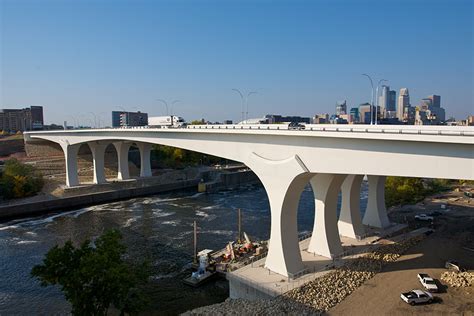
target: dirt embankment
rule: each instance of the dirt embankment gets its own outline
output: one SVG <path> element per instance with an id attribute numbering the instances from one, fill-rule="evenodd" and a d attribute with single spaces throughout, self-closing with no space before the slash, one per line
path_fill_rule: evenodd
<path id="1" fill-rule="evenodd" d="M 424 241 L 412 248 L 396 262 L 387 266 L 373 278 L 366 282 L 338 305 L 329 311 L 329 315 L 413 315 L 417 314 L 436 315 L 474 315 L 474 289 L 473 285 L 464 287 L 452 286 L 440 278 L 446 272 L 445 265 L 446 260 L 456 260 L 472 274 L 474 269 L 474 201 L 464 196 L 459 192 L 453 191 L 427 199 L 422 203 L 393 211 L 390 215 L 393 218 L 406 218 L 411 226 L 422 225 L 427 225 L 413 220 L 415 214 L 438 211 L 442 214 L 435 217 L 433 225 L 436 231 Z M 423 305 L 411 306 L 400 300 L 400 293 L 415 289 L 423 289 L 417 278 L 417 273 L 426 273 L 435 278 L 441 291 L 435 295 L 436 303 Z M 445 208 L 440 207 L 445 204 Z"/>
<path id="2" fill-rule="evenodd" d="M 12 135 L 14 136 L 9 136 L 0 138 L 0 159 L 5 159 L 13 155 L 14 156 L 24 156 L 25 154 L 25 147 L 22 135 Z"/>

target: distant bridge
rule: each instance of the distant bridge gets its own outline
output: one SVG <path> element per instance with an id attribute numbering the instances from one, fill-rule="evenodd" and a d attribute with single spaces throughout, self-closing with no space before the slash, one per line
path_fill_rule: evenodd
<path id="1" fill-rule="evenodd" d="M 46 140 L 59 144 L 64 152 L 66 164 L 66 186 L 79 185 L 77 170 L 77 156 L 80 145 L 88 144 L 93 155 L 94 183 L 106 182 L 104 168 L 104 154 L 107 146 L 113 143 L 118 155 L 118 180 L 129 179 L 128 162 L 128 150 L 133 143 L 139 148 L 141 160 L 140 176 L 145 177 L 151 176 L 150 156 L 151 144 L 157 144 L 171 146 L 242 162 L 254 171 L 266 189 L 271 209 L 271 232 L 266 268 L 288 277 L 304 269 L 298 244 L 297 211 L 300 195 L 305 186 L 310 183 L 314 192 L 316 212 L 313 232 L 308 251 L 327 257 L 333 257 L 343 252 L 339 235 L 355 238 L 364 234 L 363 223 L 374 227 L 386 227 L 390 224 L 385 210 L 384 185 L 386 176 L 396 176 L 474 180 L 474 127 L 370 125 L 307 125 L 304 130 L 290 130 L 287 126 L 271 125 L 193 125 L 186 128 L 124 128 L 29 132 L 25 133 L 25 143 Z M 364 175 L 368 175 L 369 193 L 367 209 L 363 219 L 360 218 L 359 205 L 361 183 Z M 338 194 L 342 190 L 342 202 L 341 213 L 338 221 L 336 212 Z"/>

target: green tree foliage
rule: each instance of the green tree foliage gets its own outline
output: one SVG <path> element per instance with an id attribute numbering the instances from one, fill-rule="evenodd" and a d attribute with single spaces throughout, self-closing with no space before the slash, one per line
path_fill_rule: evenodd
<path id="1" fill-rule="evenodd" d="M 122 235 L 116 230 L 108 230 L 93 243 L 87 239 L 76 249 L 70 240 L 65 243 L 63 247 L 56 246 L 49 250 L 41 265 L 37 265 L 31 270 L 31 275 L 39 279 L 42 286 L 55 285 L 60 285 L 65 296 L 72 306 L 72 314 L 77 315 L 106 315 L 108 310 L 112 305 L 120 311 L 121 315 L 128 314 L 135 314 L 146 306 L 147 301 L 141 289 L 147 281 L 149 274 L 148 266 L 145 262 L 137 265 L 131 265 L 122 260 L 127 248 L 121 242 Z"/>
<path id="2" fill-rule="evenodd" d="M 191 124 L 192 125 L 202 125 L 206 124 L 203 119 L 199 120 L 195 120 L 191 121 L 190 125 Z"/>
<path id="3" fill-rule="evenodd" d="M 161 166 L 169 168 L 183 168 L 188 166 L 205 165 L 209 165 L 218 163 L 222 163 L 224 159 L 195 152 L 173 147 L 161 145 L 154 145 L 151 155 L 153 160 L 157 161 Z"/>
<path id="4" fill-rule="evenodd" d="M 452 180 L 435 179 L 427 180 L 419 178 L 395 177 L 387 177 L 385 185 L 385 196 L 386 206 L 388 207 L 396 205 L 411 204 L 417 203 L 429 195 L 446 190 L 450 187 Z"/>
<path id="5" fill-rule="evenodd" d="M 33 166 L 22 163 L 16 159 L 10 159 L 6 161 L 3 172 L 0 178 L 0 196 L 5 199 L 20 198 L 34 195 L 41 190 L 44 184 L 43 177 Z"/>

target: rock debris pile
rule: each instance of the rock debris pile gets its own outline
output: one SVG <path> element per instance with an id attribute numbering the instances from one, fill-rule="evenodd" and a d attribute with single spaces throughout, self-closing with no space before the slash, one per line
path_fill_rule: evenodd
<path id="1" fill-rule="evenodd" d="M 467 287 L 474 286 L 474 273 L 472 272 L 444 272 L 441 276 L 441 280 L 453 287 Z"/>
<path id="2" fill-rule="evenodd" d="M 373 252 L 357 258 L 351 259 L 343 266 L 321 277 L 309 282 L 274 299 L 268 300 L 259 300 L 251 301 L 240 299 L 235 300 L 229 299 L 222 303 L 198 308 L 183 314 L 184 315 L 267 315 L 319 315 L 335 306 L 356 289 L 382 269 L 383 265 L 395 261 L 408 249 L 423 239 L 426 235 L 421 235 L 401 242 L 383 246 Z"/>
<path id="3" fill-rule="evenodd" d="M 283 295 L 290 298 L 296 302 L 309 306 L 321 312 L 326 311 L 335 306 L 367 280 L 373 277 L 376 273 L 380 271 L 383 265 L 395 261 L 409 248 L 420 241 L 425 236 L 418 236 L 400 243 L 384 246 L 362 257 L 357 258 L 350 261 L 340 268 L 335 269 L 334 272 L 328 274 L 313 281 L 307 283 L 301 287 L 290 291 Z"/>
<path id="4" fill-rule="evenodd" d="M 242 299 L 228 299 L 222 303 L 201 307 L 187 312 L 181 315 L 191 316 L 192 315 L 201 315 L 205 316 L 210 315 L 216 316 L 231 315 L 239 316 L 248 315 L 266 315 L 277 316 L 282 315 L 299 316 L 320 315 L 321 313 L 307 306 L 295 302 L 283 297 L 278 297 L 274 299 L 264 300 L 263 299 L 251 301 Z"/>

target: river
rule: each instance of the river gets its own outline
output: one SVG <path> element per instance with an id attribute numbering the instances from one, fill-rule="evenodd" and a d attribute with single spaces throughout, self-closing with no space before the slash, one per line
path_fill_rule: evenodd
<path id="1" fill-rule="evenodd" d="M 228 297 L 228 286 L 225 280 L 210 283 L 198 289 L 187 287 L 181 283 L 181 279 L 188 276 L 193 251 L 192 228 L 194 219 L 199 223 L 198 248 L 221 249 L 229 240 L 235 240 L 237 233 L 237 208 L 242 210 L 242 228 L 253 240 L 265 240 L 269 238 L 270 226 L 270 214 L 267 196 L 263 187 L 257 185 L 243 187 L 234 191 L 226 191 L 210 194 L 197 194 L 193 192 L 178 192 L 145 197 L 93 206 L 77 210 L 39 217 L 17 220 L 0 224 L 0 315 L 21 314 L 70 314 L 70 307 L 58 287 L 41 287 L 38 281 L 30 276 L 31 268 L 35 265 L 41 263 L 45 253 L 56 244 L 62 244 L 70 238 L 76 245 L 87 238 L 91 239 L 98 236 L 107 229 L 116 228 L 122 232 L 129 256 L 148 258 L 152 265 L 152 272 L 151 284 L 148 290 L 151 298 L 149 309 L 162 314 L 176 314 L 196 307 L 221 302 Z M 308 186 L 302 194 L 298 214 L 298 229 L 301 234 L 312 230 L 314 218 L 314 202 L 312 190 Z M 367 198 L 367 187 L 364 181 L 361 197 L 361 210 L 365 209 Z"/>

